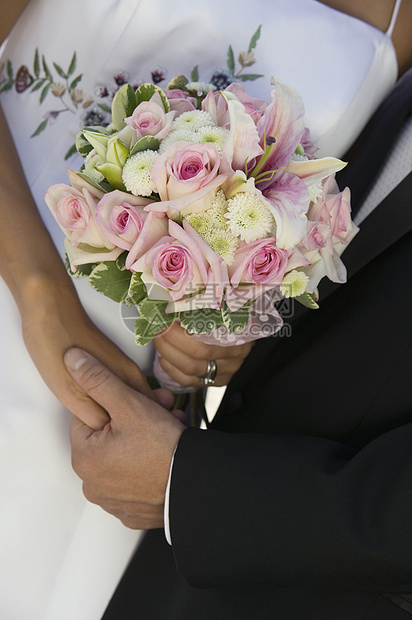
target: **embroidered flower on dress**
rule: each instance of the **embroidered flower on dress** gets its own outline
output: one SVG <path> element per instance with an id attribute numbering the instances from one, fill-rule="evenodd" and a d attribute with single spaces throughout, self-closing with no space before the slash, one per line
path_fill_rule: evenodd
<path id="1" fill-rule="evenodd" d="M 159 83 L 165 79 L 167 75 L 167 71 L 164 67 L 158 66 L 152 70 L 151 74 L 152 80 L 154 84 L 158 84 Z"/>
<path id="2" fill-rule="evenodd" d="M 217 90 L 223 90 L 227 88 L 233 81 L 233 77 L 231 73 L 227 70 L 223 69 L 217 69 L 212 75 L 210 80 Z"/>
<path id="3" fill-rule="evenodd" d="M 111 102 L 120 88 L 130 80 L 127 71 L 120 70 L 113 77 L 114 85 L 97 84 L 91 96 L 78 87 L 83 77 L 82 73 L 76 74 L 78 53 L 74 52 L 66 69 L 55 62 L 49 63 L 36 47 L 34 54 L 33 65 L 31 70 L 25 65 L 21 65 L 15 75 L 12 61 L 8 59 L 0 64 L 0 93 L 15 89 L 18 94 L 22 93 L 30 87 L 30 93 L 40 93 L 39 101 L 41 105 L 50 94 L 60 100 L 61 108 L 48 111 L 30 137 L 37 136 L 59 117 L 61 112 L 68 112 L 79 115 L 80 125 L 106 126 L 109 121 L 108 115 L 111 111 Z M 240 70 L 236 72 L 233 50 L 230 44 L 227 53 L 227 69 L 220 68 L 215 70 L 208 82 L 199 81 L 199 65 L 195 66 L 190 75 L 191 81 L 183 76 L 183 84 L 178 86 L 193 97 L 193 102 L 200 106 L 200 102 L 209 91 L 218 89 L 222 90 L 239 79 L 243 82 L 258 79 L 262 75 L 242 73 L 244 67 L 250 66 L 254 61 L 254 50 L 260 35 L 260 25 L 251 38 L 247 52 L 241 52 L 239 56 Z M 179 138 L 190 142 L 195 141 L 214 145 L 220 153 L 225 139 L 224 130 L 213 130 L 209 128 L 192 140 L 193 136 L 188 134 L 182 138 L 177 136 L 177 131 L 169 143 L 171 144 Z M 167 77 L 167 68 L 157 65 L 150 73 L 151 80 L 155 85 L 161 82 Z M 135 90 L 148 81 L 147 77 L 132 80 L 132 85 Z M 66 153 L 65 160 L 76 152 L 76 148 L 73 144 Z M 80 110 L 88 108 L 86 113 L 80 114 Z M 52 76 L 56 70 L 56 77 Z M 210 127 L 214 123 L 208 123 Z M 164 151 L 166 145 L 162 145 Z"/>

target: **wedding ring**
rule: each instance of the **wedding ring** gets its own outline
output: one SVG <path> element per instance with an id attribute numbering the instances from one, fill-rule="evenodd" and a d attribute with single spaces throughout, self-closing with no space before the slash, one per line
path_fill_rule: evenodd
<path id="1" fill-rule="evenodd" d="M 213 385 L 217 372 L 217 365 L 216 361 L 210 360 L 212 361 L 208 361 L 207 369 L 205 374 L 201 377 L 200 376 L 200 381 L 203 386 L 206 386 Z"/>

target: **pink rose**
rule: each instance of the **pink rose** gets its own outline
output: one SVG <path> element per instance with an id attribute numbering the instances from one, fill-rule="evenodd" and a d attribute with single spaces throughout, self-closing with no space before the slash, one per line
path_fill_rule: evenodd
<path id="1" fill-rule="evenodd" d="M 280 285 L 283 279 L 291 252 L 277 247 L 275 238 L 265 238 L 239 248 L 235 254 L 235 261 L 229 268 L 229 279 L 231 287 L 227 292 L 226 300 L 230 309 L 235 309 L 243 305 L 249 300 L 256 298 L 265 292 Z"/>
<path id="2" fill-rule="evenodd" d="M 113 244 L 125 250 L 130 250 L 140 234 L 145 220 L 148 214 L 142 208 L 151 202 L 148 198 L 138 197 L 116 190 L 104 195 L 96 207 L 96 221 L 103 235 Z"/>
<path id="3" fill-rule="evenodd" d="M 321 248 L 326 246 L 330 237 L 330 228 L 327 223 L 321 222 L 316 222 L 308 221 L 307 224 L 306 239 L 302 239 L 306 250 L 317 250 Z"/>
<path id="4" fill-rule="evenodd" d="M 195 144 L 182 141 L 178 141 L 170 146 L 162 155 L 157 158 L 151 172 L 151 177 L 158 191 L 162 202 L 154 203 L 148 206 L 146 210 L 168 213 L 169 217 L 176 217 L 181 212 L 201 211 L 209 207 L 218 187 L 226 180 L 227 175 L 219 175 L 220 155 L 214 146 L 207 144 Z"/>
<path id="5" fill-rule="evenodd" d="M 90 185 L 83 181 L 79 185 L 81 190 L 62 184 L 53 185 L 48 190 L 45 197 L 45 201 L 60 227 L 66 236 L 65 247 L 74 272 L 77 265 L 106 260 L 115 260 L 122 250 L 105 238 L 98 227 L 95 216 L 96 205 L 103 193 L 96 190 Z M 90 247 L 97 249 L 91 253 Z"/>
<path id="6" fill-rule="evenodd" d="M 350 196 L 350 190 L 347 188 L 340 192 L 337 184 L 334 175 L 330 175 L 324 182 L 323 193 L 322 197 L 315 203 L 311 205 L 308 214 L 308 218 L 315 221 L 323 222 L 329 226 L 330 232 L 330 241 L 329 248 L 336 243 L 348 243 L 348 241 L 353 235 L 354 226 L 351 219 Z"/>
<path id="7" fill-rule="evenodd" d="M 179 115 L 185 112 L 190 111 L 196 110 L 195 102 L 194 98 L 189 96 L 187 92 L 177 89 L 173 89 L 169 90 L 164 90 L 165 94 L 169 102 L 171 112 L 172 111 L 176 111 Z"/>
<path id="8" fill-rule="evenodd" d="M 57 184 L 50 187 L 46 193 L 45 200 L 48 206 L 60 227 L 74 247 L 82 242 L 95 247 L 100 247 L 104 246 L 104 240 L 95 221 L 94 214 L 98 199 L 85 188 L 82 192 L 72 187 L 65 184 Z"/>
<path id="9" fill-rule="evenodd" d="M 143 281 L 147 288 L 149 298 L 170 301 L 166 312 L 174 312 L 204 307 L 220 307 L 225 279 L 221 258 L 217 256 L 192 227 L 185 222 L 183 228 L 173 221 L 169 219 L 169 235 L 162 238 L 131 266 L 132 271 L 140 272 Z"/>
<path id="10" fill-rule="evenodd" d="M 148 135 L 156 137 L 161 141 L 170 132 L 173 120 L 176 114 L 176 110 L 165 113 L 163 107 L 152 101 L 144 101 L 137 106 L 131 116 L 124 119 L 125 123 L 130 127 L 135 130 L 138 139 Z"/>
<path id="11" fill-rule="evenodd" d="M 348 188 L 340 192 L 333 174 L 324 180 L 323 195 L 317 202 L 311 204 L 308 213 L 314 231 L 317 230 L 322 236 L 309 235 L 308 240 L 309 249 L 315 250 L 313 242 L 318 242 L 318 252 L 307 255 L 312 264 L 306 272 L 309 277 L 307 292 L 313 292 L 322 278 L 326 276 L 333 282 L 342 283 L 346 281 L 346 269 L 340 257 L 346 246 L 358 232 L 358 227 L 351 221 L 350 212 L 350 192 Z M 323 236 L 323 247 L 319 244 Z"/>

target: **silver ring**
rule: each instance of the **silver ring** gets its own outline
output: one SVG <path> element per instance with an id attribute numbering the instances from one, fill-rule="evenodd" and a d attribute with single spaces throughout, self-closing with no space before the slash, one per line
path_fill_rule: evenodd
<path id="1" fill-rule="evenodd" d="M 212 361 L 208 361 L 207 369 L 205 374 L 201 377 L 199 378 L 202 385 L 206 386 L 213 385 L 215 381 L 215 379 L 217 372 L 217 365 L 216 361 L 210 360 Z"/>

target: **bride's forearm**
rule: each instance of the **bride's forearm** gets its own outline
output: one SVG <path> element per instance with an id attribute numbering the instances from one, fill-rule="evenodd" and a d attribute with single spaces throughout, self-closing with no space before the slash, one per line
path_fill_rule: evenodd
<path id="1" fill-rule="evenodd" d="M 0 110 L 0 215 L 0 273 L 13 294 L 17 304 L 21 306 L 25 297 L 30 294 L 33 288 L 38 292 L 39 287 L 47 283 L 58 282 L 59 286 L 71 287 L 71 283 L 51 238 L 43 223 L 25 179 L 17 153 L 4 116 Z"/>
<path id="2" fill-rule="evenodd" d="M 30 0 L 14 0 L 11 3 L 10 0 L 0 0 L 1 19 L 0 22 L 0 43 L 6 38 L 21 14 L 25 8 L 29 3 Z"/>

